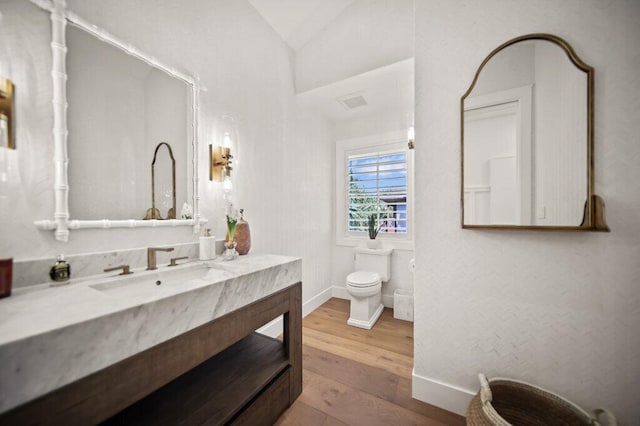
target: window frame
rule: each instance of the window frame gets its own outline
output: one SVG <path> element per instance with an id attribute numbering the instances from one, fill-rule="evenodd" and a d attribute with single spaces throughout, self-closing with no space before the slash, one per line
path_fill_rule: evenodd
<path id="1" fill-rule="evenodd" d="M 379 233 L 377 238 L 381 240 L 385 247 L 403 250 L 413 250 L 414 220 L 414 197 L 413 152 L 408 148 L 407 143 L 406 131 L 397 131 L 357 138 L 345 139 L 336 141 L 336 158 L 335 162 L 336 176 L 335 186 L 336 190 L 335 212 L 336 246 L 360 246 L 365 241 L 369 239 L 366 232 L 358 232 L 348 231 L 347 223 L 348 219 L 348 181 L 347 164 L 349 155 L 357 155 L 372 152 L 392 150 L 401 150 L 406 152 L 407 156 L 407 232 L 403 234 L 397 233 Z"/>

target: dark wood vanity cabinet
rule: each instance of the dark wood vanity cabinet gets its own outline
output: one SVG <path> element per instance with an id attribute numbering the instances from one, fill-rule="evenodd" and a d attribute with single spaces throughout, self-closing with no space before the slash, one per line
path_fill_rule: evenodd
<path id="1" fill-rule="evenodd" d="M 245 425 L 270 425 L 292 404 L 302 391 L 301 314 L 301 284 L 297 283 L 291 286 L 169 340 L 6 413 L 0 415 L 0 424 L 121 424 L 214 425 L 222 424 Z M 254 333 L 256 329 L 281 315 L 284 319 L 283 341 Z"/>

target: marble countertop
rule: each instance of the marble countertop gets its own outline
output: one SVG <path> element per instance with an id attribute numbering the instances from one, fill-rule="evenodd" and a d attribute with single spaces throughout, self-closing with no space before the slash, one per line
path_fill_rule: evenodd
<path id="1" fill-rule="evenodd" d="M 165 267 L 155 271 L 134 270 L 134 274 L 126 276 L 110 275 L 73 280 L 66 286 L 50 287 L 46 284 L 17 290 L 8 298 L 0 300 L 0 412 L 3 412 L 181 334 L 289 286 L 301 280 L 301 259 L 274 255 L 249 254 L 232 261 L 196 261 L 170 268 Z"/>

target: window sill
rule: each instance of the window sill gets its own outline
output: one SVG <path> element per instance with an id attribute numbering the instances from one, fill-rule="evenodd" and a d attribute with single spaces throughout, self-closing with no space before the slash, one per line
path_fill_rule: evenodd
<path id="1" fill-rule="evenodd" d="M 389 238 L 377 238 L 381 243 L 381 248 L 392 248 L 395 250 L 410 251 L 414 251 L 414 242 L 411 240 L 407 240 L 387 239 Z M 339 238 L 335 241 L 337 246 L 354 247 L 359 247 L 357 246 L 365 247 L 366 245 L 367 238 L 347 237 Z"/>

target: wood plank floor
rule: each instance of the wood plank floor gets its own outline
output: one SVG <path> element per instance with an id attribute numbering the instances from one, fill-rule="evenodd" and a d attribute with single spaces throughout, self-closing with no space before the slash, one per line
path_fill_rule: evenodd
<path id="1" fill-rule="evenodd" d="M 360 329 L 346 325 L 349 314 L 349 301 L 333 298 L 303 319 L 303 392 L 293 405 L 283 414 L 276 424 L 280 426 L 301 425 L 307 426 L 358 425 L 465 425 L 465 418 L 411 398 L 411 374 L 413 362 L 413 323 L 394 319 L 391 309 L 386 308 L 372 330 Z"/>

